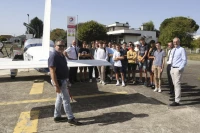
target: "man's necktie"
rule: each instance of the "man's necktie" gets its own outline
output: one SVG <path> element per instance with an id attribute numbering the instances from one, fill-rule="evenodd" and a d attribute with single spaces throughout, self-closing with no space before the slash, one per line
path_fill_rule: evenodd
<path id="1" fill-rule="evenodd" d="M 77 47 L 73 47 L 75 48 L 76 56 L 78 59 L 78 54 L 76 48 Z"/>
<path id="2" fill-rule="evenodd" d="M 170 51 L 168 55 L 167 61 L 169 61 L 169 58 L 172 50 L 170 48 Z"/>
<path id="3" fill-rule="evenodd" d="M 173 59 L 175 54 L 176 48 L 175 49 L 173 53 L 171 64 L 172 67 L 173 65 Z"/>

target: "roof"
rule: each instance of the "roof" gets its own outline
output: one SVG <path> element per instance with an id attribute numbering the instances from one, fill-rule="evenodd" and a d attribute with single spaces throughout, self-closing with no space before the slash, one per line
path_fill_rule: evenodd
<path id="1" fill-rule="evenodd" d="M 128 30 L 123 30 L 125 29 L 121 30 L 111 31 L 107 32 L 107 35 L 125 35 L 123 34 L 128 35 L 137 35 L 135 36 L 140 35 L 144 32 L 146 33 L 147 32 L 154 33 L 152 32 L 157 33 L 154 31 L 148 31 L 134 30 L 130 29 Z"/>
<path id="2" fill-rule="evenodd" d="M 116 26 L 125 27 L 130 27 L 129 24 L 130 23 L 123 23 L 115 22 L 115 23 L 105 26 L 108 27 L 118 27 Z"/>

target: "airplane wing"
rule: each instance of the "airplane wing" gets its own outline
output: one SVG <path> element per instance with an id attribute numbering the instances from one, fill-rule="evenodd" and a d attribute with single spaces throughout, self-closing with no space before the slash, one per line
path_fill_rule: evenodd
<path id="1" fill-rule="evenodd" d="M 0 59 L 1 64 L 0 65 L 0 69 L 16 69 L 33 68 L 47 68 L 48 66 L 48 62 L 46 61 L 1 61 Z M 108 62 L 103 60 L 68 60 L 67 63 L 68 67 L 75 67 L 92 66 L 110 66 L 112 65 Z"/>

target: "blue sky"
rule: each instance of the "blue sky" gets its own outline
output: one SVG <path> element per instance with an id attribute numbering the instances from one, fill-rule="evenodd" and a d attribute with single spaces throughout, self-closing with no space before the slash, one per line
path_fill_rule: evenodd
<path id="1" fill-rule="evenodd" d="M 193 19 L 200 25 L 200 7 L 199 9 L 200 1 L 198 0 L 166 0 L 168 1 L 160 0 L 125 0 L 121 1 L 117 0 L 52 0 L 52 8 L 51 25 L 51 29 L 58 28 L 62 28 L 66 30 L 67 24 L 67 16 L 74 16 L 78 15 L 79 22 L 83 22 L 91 20 L 94 20 L 101 23 L 106 25 L 111 24 L 115 22 L 128 22 L 132 28 L 139 28 L 142 23 L 152 20 L 158 30 L 160 25 L 164 19 L 176 16 L 182 16 L 189 17 Z M 36 16 L 43 20 L 44 6 L 45 0 L 2 0 L 0 6 L 0 35 L 5 34 L 16 35 L 14 36 L 24 34 L 26 29 L 23 25 L 23 22 L 27 22 L 28 20 L 27 14 L 30 14 L 30 19 Z M 200 30 L 198 30 L 197 34 L 200 34 Z"/>

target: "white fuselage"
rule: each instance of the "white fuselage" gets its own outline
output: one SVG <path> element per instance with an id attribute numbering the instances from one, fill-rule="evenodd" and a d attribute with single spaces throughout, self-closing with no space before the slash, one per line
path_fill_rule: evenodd
<path id="1" fill-rule="evenodd" d="M 41 61 L 48 60 L 48 56 L 46 56 L 44 55 L 45 51 L 43 50 L 45 50 L 43 46 L 42 45 L 42 39 L 29 39 L 25 42 L 24 47 L 24 60 L 27 61 Z M 50 41 L 50 44 L 49 55 L 52 51 L 53 53 L 54 48 L 54 44 L 53 41 Z"/>

